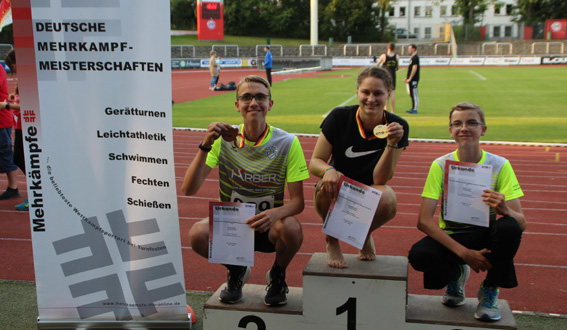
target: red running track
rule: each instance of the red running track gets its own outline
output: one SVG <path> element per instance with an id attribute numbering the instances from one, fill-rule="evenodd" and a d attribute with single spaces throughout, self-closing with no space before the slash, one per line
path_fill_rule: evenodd
<path id="1" fill-rule="evenodd" d="M 520 287 L 501 291 L 501 297 L 508 300 L 514 310 L 567 314 L 566 296 L 567 288 L 567 224 L 565 220 L 567 195 L 567 165 L 565 161 L 556 161 L 556 153 L 564 160 L 567 154 L 566 148 L 552 148 L 546 151 L 546 147 L 485 145 L 485 150 L 504 156 L 511 161 L 525 194 L 521 200 L 528 224 L 516 261 Z M 387 255 L 406 256 L 412 244 L 423 236 L 415 227 L 421 197 L 419 196 L 431 161 L 436 157 L 453 150 L 454 144 L 438 143 L 411 142 L 410 146 L 402 155 L 394 178 L 390 183 L 398 194 L 398 213 L 394 220 L 373 234 L 378 254 Z M 209 263 L 192 251 L 187 238 L 187 233 L 192 224 L 208 215 L 207 202 L 218 200 L 218 173 L 215 169 L 196 196 L 185 197 L 178 190 L 179 211 L 186 284 L 188 290 L 214 291 L 226 280 L 223 266 Z M 34 281 L 34 274 L 29 216 L 27 212 L 14 211 L 12 207 L 22 199 L 0 201 L 0 216 L 2 225 L 0 231 L 0 279 Z M 325 251 L 324 236 L 321 232 L 322 224 L 313 207 L 312 196 L 316 180 L 312 177 L 304 183 L 306 208 L 298 217 L 302 224 L 305 238 L 301 249 L 288 269 L 288 284 L 292 286 L 302 286 L 302 270 L 313 253 Z M 194 157 L 203 133 L 192 131 L 174 131 L 175 168 L 178 189 L 182 183 L 184 172 Z M 265 273 L 273 262 L 273 255 L 257 253 L 255 257 L 256 262 L 249 283 L 265 283 Z M 409 292 L 419 294 L 442 294 L 442 291 L 422 290 L 422 275 L 410 269 Z M 466 288 L 468 296 L 474 296 L 483 276 L 473 273 Z M 300 137 L 306 158 L 310 159 L 316 141 L 315 137 Z M 19 184 L 24 196 L 27 194 L 23 174 L 19 178 Z M 343 244 L 345 253 L 357 253 L 353 247 Z M 5 176 L 1 176 L 0 187 L 6 187 Z"/>
<path id="2" fill-rule="evenodd" d="M 500 297 L 509 301 L 513 310 L 567 314 L 567 219 L 567 175 L 567 148 L 535 146 L 483 145 L 483 149 L 505 157 L 511 161 L 525 194 L 521 201 L 528 224 L 516 261 L 520 286 L 514 289 L 502 289 Z M 398 215 L 385 226 L 373 233 L 378 254 L 387 255 L 406 256 L 412 244 L 424 235 L 415 228 L 421 198 L 420 193 L 430 165 L 433 159 L 454 149 L 454 144 L 421 142 L 411 142 L 409 147 L 402 155 L 394 178 L 390 183 L 398 195 Z M 218 200 L 218 173 L 216 168 L 196 196 L 186 197 L 179 190 L 186 169 L 194 157 L 203 133 L 194 131 L 174 131 L 175 168 L 178 188 L 179 214 L 186 285 L 187 290 L 215 291 L 227 278 L 223 266 L 209 263 L 192 251 L 188 241 L 187 234 L 192 224 L 208 215 L 207 202 Z M 22 198 L 0 202 L 0 279 L 35 281 L 30 226 L 28 213 L 15 211 L 13 207 L 27 196 L 25 177 L 21 174 L 18 178 Z M 312 197 L 316 180 L 312 177 L 304 183 L 306 208 L 298 217 L 302 224 L 305 238 L 302 247 L 288 269 L 287 281 L 290 286 L 302 286 L 302 271 L 313 253 L 325 251 L 324 236 L 321 232 L 322 223 L 313 207 Z M 180 78 L 185 74 L 173 75 L 174 93 L 177 102 L 221 93 L 207 90 L 207 72 L 195 73 L 204 80 L 192 79 L 188 82 Z M 266 271 L 273 263 L 273 255 L 257 253 L 255 257 L 256 264 L 248 283 L 264 284 Z M 410 293 L 440 295 L 444 292 L 422 289 L 422 275 L 410 268 L 408 289 Z M 474 297 L 483 278 L 482 274 L 472 274 L 466 286 L 467 297 Z M 307 160 L 310 159 L 316 141 L 315 137 L 299 137 Z M 235 71 L 221 73 L 221 81 L 225 81 L 222 74 L 234 81 L 250 72 Z M 355 248 L 343 244 L 344 253 L 356 253 Z M 0 190 L 6 187 L 6 177 L 0 175 Z M 291 76 L 274 76 L 276 82 Z"/>

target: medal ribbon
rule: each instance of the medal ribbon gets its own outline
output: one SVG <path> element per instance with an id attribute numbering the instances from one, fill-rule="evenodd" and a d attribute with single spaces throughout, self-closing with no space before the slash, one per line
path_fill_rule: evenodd
<path id="1" fill-rule="evenodd" d="M 234 141 L 234 145 L 238 148 L 243 148 L 245 143 L 244 141 L 245 139 L 244 134 L 239 131 Z M 269 126 L 267 123 L 265 129 L 258 140 L 254 145 L 254 147 L 256 147 L 260 145 L 265 137 L 266 137 L 269 131 Z"/>
<path id="2" fill-rule="evenodd" d="M 356 113 L 356 120 L 358 129 L 360 134 L 363 139 L 370 140 L 376 139 L 377 137 L 373 135 L 369 137 L 367 137 L 364 131 L 364 129 L 361 118 L 360 117 L 360 107 L 359 107 Z M 387 123 L 385 112 L 384 111 L 384 115 L 383 115 L 386 125 L 388 125 L 388 121 Z"/>

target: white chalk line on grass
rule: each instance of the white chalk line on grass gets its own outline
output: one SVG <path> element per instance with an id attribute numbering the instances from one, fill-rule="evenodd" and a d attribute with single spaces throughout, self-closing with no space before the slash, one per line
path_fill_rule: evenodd
<path id="1" fill-rule="evenodd" d="M 472 70 L 469 70 L 469 72 L 473 73 L 475 75 L 480 79 L 484 81 L 485 81 L 488 79 L 478 73 Z"/>
<path id="2" fill-rule="evenodd" d="M 338 107 L 347 105 L 349 103 L 354 99 L 356 98 L 356 94 L 354 95 L 347 100 L 338 105 Z M 320 117 L 324 118 L 333 110 L 330 110 L 323 115 Z"/>

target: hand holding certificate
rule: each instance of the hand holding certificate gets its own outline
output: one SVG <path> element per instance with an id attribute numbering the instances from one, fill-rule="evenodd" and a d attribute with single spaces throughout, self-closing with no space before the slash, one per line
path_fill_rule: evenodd
<path id="1" fill-rule="evenodd" d="M 210 202 L 209 209 L 210 213 L 209 220 L 209 262 L 243 266 L 253 266 L 254 260 L 254 230 L 245 222 L 255 215 L 256 205 L 247 203 L 215 202 Z"/>
<path id="2" fill-rule="evenodd" d="M 445 180 L 443 218 L 446 220 L 485 227 L 489 227 L 489 206 L 484 203 L 482 199 L 483 190 L 490 189 L 492 174 L 492 165 L 470 163 L 451 161 L 446 161 L 445 174 Z"/>
<path id="3" fill-rule="evenodd" d="M 368 234 L 369 229 L 375 214 L 382 192 L 358 182 L 342 177 L 338 182 L 339 188 L 338 196 L 331 205 L 323 226 L 322 232 L 345 242 L 361 250 Z"/>

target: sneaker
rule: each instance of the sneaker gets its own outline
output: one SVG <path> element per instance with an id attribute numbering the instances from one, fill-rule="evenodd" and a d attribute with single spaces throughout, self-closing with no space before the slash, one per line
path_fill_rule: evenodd
<path id="1" fill-rule="evenodd" d="M 289 291 L 289 290 L 285 281 L 285 277 L 280 277 L 272 278 L 271 274 L 271 270 L 269 270 L 266 275 L 266 278 L 268 285 L 266 289 L 267 293 L 264 299 L 265 305 L 270 307 L 286 305 L 287 301 L 286 295 Z"/>
<path id="2" fill-rule="evenodd" d="M 410 110 L 405 111 L 410 114 L 417 114 L 418 112 L 418 111 L 414 109 L 410 109 Z"/>
<path id="3" fill-rule="evenodd" d="M 18 188 L 14 189 L 8 187 L 5 192 L 3 192 L 0 196 L 0 200 L 6 200 L 20 197 L 19 191 Z"/>
<path id="4" fill-rule="evenodd" d="M 247 266 L 241 266 L 235 271 L 231 272 L 227 270 L 227 286 L 221 292 L 219 297 L 220 301 L 224 303 L 233 304 L 238 302 L 242 300 L 242 289 L 249 277 L 251 272 L 251 268 Z"/>
<path id="5" fill-rule="evenodd" d="M 497 303 L 499 291 L 498 287 L 486 287 L 483 282 L 478 292 L 479 303 L 476 309 L 474 316 L 477 320 L 490 322 L 493 321 L 497 321 L 501 319 L 501 315 Z"/>
<path id="6" fill-rule="evenodd" d="M 450 307 L 455 307 L 464 305 L 465 301 L 465 284 L 469 277 L 470 273 L 470 266 L 466 265 L 459 265 L 459 269 L 460 273 L 458 278 L 447 285 L 445 293 L 442 300 L 443 304 Z"/>
<path id="7" fill-rule="evenodd" d="M 29 209 L 29 203 L 27 197 L 24 202 L 15 206 L 15 209 L 19 211 L 28 211 Z"/>

